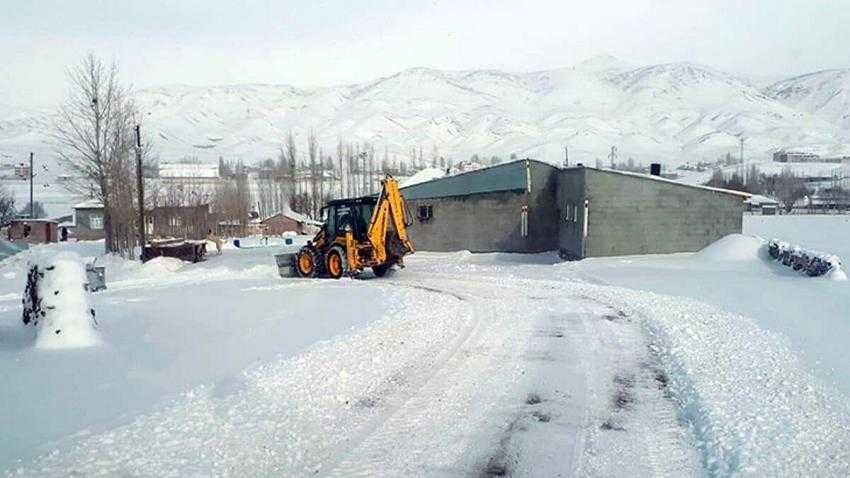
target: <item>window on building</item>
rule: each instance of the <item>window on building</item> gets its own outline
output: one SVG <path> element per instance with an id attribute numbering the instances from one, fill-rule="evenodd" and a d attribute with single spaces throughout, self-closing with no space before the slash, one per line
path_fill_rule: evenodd
<path id="1" fill-rule="evenodd" d="M 98 214 L 89 216 L 89 225 L 91 230 L 103 230 L 103 217 Z"/>
<path id="2" fill-rule="evenodd" d="M 427 222 L 431 220 L 433 216 L 433 205 L 420 205 L 417 210 L 417 219 L 421 222 Z"/>

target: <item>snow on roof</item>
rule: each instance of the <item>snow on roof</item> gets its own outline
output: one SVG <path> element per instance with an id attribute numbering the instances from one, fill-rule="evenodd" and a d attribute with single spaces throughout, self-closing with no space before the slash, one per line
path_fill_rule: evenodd
<path id="1" fill-rule="evenodd" d="M 159 176 L 162 178 L 219 178 L 219 168 L 217 164 L 191 163 L 187 164 L 181 163 L 161 163 L 159 166 Z"/>
<path id="2" fill-rule="evenodd" d="M 778 201 L 772 198 L 766 196 L 760 195 L 753 195 L 744 202 L 751 204 L 757 205 L 766 204 L 778 204 Z"/>
<path id="3" fill-rule="evenodd" d="M 103 208 L 103 205 L 101 201 L 96 199 L 89 199 L 73 206 L 74 209 L 92 209 Z"/>
<path id="4" fill-rule="evenodd" d="M 401 188 L 444 177 L 446 174 L 444 170 L 436 168 L 426 168 L 417 172 L 412 176 L 404 180 L 400 185 Z"/>
<path id="5" fill-rule="evenodd" d="M 616 170 L 605 168 L 594 168 L 586 166 L 582 166 L 588 169 L 594 169 L 601 171 L 652 180 L 664 182 L 681 186 L 702 189 L 726 194 L 735 195 L 744 198 L 748 198 L 752 196 L 751 194 L 746 192 L 707 186 L 690 184 L 677 181 L 657 176 L 639 173 Z"/>
<path id="6" fill-rule="evenodd" d="M 286 210 L 273 214 L 263 219 L 262 222 L 264 222 L 278 215 L 282 215 L 291 219 L 297 222 L 312 225 L 320 225 L 324 224 L 320 221 L 315 220 L 303 214 L 293 211 L 290 209 L 286 209 Z"/>

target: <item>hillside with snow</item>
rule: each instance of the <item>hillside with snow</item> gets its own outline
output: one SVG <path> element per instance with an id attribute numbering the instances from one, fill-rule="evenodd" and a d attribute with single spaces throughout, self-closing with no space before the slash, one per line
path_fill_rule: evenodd
<path id="1" fill-rule="evenodd" d="M 795 109 L 818 116 L 840 126 L 845 130 L 850 129 L 850 69 L 838 69 L 821 71 L 792 78 L 775 83 L 766 89 L 766 94 L 775 99 Z"/>
<path id="2" fill-rule="evenodd" d="M 805 149 L 828 155 L 850 153 L 844 141 L 849 127 L 846 87 L 847 71 L 822 72 L 782 81 L 762 90 L 755 81 L 687 62 L 637 67 L 604 55 L 570 67 L 527 73 L 511 73 L 493 70 L 451 71 L 415 68 L 366 83 L 307 89 L 283 85 L 165 86 L 138 91 L 137 99 L 146 118 L 145 131 L 162 159 L 191 157 L 214 162 L 219 156 L 250 161 L 275 156 L 290 130 L 302 143 L 310 131 L 314 131 L 327 152 L 334 151 L 337 140 L 368 141 L 404 159 L 421 146 L 427 158 L 436 147 L 440 155 L 464 160 L 471 155 L 526 156 L 559 163 L 568 145 L 571 161 L 593 164 L 597 159 L 605 161 L 612 146 L 617 146 L 621 161 L 631 157 L 637 162 L 659 161 L 670 164 L 713 159 L 737 150 L 739 134 L 746 137 L 746 155 L 755 160 L 766 159 L 772 151 L 781 148 Z M 0 107 L 0 159 L 17 158 L 31 149 L 49 156 L 49 115 L 44 112 L 28 113 Z"/>

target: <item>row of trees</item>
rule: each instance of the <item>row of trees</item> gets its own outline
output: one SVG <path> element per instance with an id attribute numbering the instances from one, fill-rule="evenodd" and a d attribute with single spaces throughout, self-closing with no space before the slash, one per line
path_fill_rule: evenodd
<path id="1" fill-rule="evenodd" d="M 2 183 L 0 183 L 0 228 L 7 226 L 14 218 L 16 216 L 15 203 L 14 197 L 6 190 Z"/>
<path id="2" fill-rule="evenodd" d="M 760 171 L 755 165 L 751 166 L 742 172 L 735 172 L 730 175 L 725 175 L 721 169 L 716 169 L 706 185 L 721 188 L 748 192 L 752 194 L 756 194 L 775 197 L 784 207 L 786 212 L 790 212 L 797 201 L 808 195 L 812 195 L 814 191 L 808 187 L 806 179 L 796 175 L 791 169 L 787 168 L 777 175 L 769 175 Z"/>

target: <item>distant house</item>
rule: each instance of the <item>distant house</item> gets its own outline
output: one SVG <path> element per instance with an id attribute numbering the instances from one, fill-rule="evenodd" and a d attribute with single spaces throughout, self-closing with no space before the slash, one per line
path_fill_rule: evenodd
<path id="1" fill-rule="evenodd" d="M 217 234 L 222 237 L 236 237 L 243 236 L 246 231 L 247 225 L 246 221 L 232 220 L 220 220 L 217 224 Z"/>
<path id="2" fill-rule="evenodd" d="M 158 206 L 147 212 L 147 234 L 153 237 L 177 237 L 189 239 L 201 239 L 207 236 L 209 230 L 213 229 L 215 221 L 210 212 L 208 203 L 194 206 Z"/>
<path id="3" fill-rule="evenodd" d="M 57 242 L 58 238 L 58 224 L 55 220 L 47 219 L 37 219 L 19 218 L 13 220 L 7 229 L 7 240 L 12 241 L 22 241 L 31 244 L 40 244 Z"/>
<path id="4" fill-rule="evenodd" d="M 317 227 L 321 226 L 322 222 L 313 220 L 302 214 L 292 211 L 285 211 L 273 215 L 262 220 L 263 232 L 268 235 L 280 235 L 286 232 L 293 232 L 297 234 L 308 234 Z"/>
<path id="5" fill-rule="evenodd" d="M 74 236 L 79 240 L 99 240 L 105 238 L 104 223 L 104 206 L 98 199 L 90 199 L 74 206 L 74 217 L 73 222 Z"/>
<path id="6" fill-rule="evenodd" d="M 159 163 L 159 177 L 165 179 L 183 179 L 187 178 L 194 179 L 218 179 L 220 176 L 219 166 L 217 164 L 195 163 Z"/>
<path id="7" fill-rule="evenodd" d="M 773 153 L 773 162 L 793 163 L 798 162 L 816 162 L 820 161 L 819 155 L 811 153 L 794 151 L 787 151 L 781 150 Z"/>
<path id="8" fill-rule="evenodd" d="M 779 204 L 778 201 L 768 197 L 759 195 L 754 195 L 744 201 L 747 211 L 754 214 L 769 215 L 776 215 L 779 208 Z"/>

